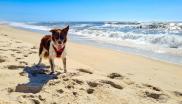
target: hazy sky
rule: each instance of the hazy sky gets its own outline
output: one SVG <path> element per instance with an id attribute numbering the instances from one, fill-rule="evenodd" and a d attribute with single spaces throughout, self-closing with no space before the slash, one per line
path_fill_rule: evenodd
<path id="1" fill-rule="evenodd" d="M 0 0 L 0 20 L 15 21 L 181 21 L 182 19 L 182 0 Z"/>

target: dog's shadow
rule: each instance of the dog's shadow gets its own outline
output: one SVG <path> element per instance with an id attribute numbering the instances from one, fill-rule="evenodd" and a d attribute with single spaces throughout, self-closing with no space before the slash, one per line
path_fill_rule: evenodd
<path id="1" fill-rule="evenodd" d="M 29 80 L 29 82 L 28 83 L 20 84 L 17 85 L 15 90 L 16 92 L 31 93 L 36 93 L 40 92 L 45 84 L 47 84 L 48 81 L 53 79 L 57 78 L 58 73 L 57 75 L 50 75 L 48 69 L 47 71 L 48 67 L 44 65 L 34 65 L 30 67 L 25 67 L 22 73 L 21 74 L 23 75 L 27 73 Z"/>

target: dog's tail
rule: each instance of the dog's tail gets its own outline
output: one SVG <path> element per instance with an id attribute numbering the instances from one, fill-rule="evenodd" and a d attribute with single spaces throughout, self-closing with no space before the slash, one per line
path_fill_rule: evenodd
<path id="1" fill-rule="evenodd" d="M 41 41 L 39 49 L 39 56 L 41 56 L 43 50 L 43 46 Z"/>
<path id="2" fill-rule="evenodd" d="M 41 41 L 39 49 L 39 56 L 41 57 L 45 57 L 45 58 L 49 56 L 49 51 L 48 53 L 51 39 L 51 35 L 45 35 L 41 40 Z"/>
<path id="3" fill-rule="evenodd" d="M 40 44 L 39 53 L 39 57 L 43 57 L 46 58 L 50 55 L 49 54 L 48 52 L 41 53 L 43 52 L 43 47 L 44 49 L 42 41 Z"/>

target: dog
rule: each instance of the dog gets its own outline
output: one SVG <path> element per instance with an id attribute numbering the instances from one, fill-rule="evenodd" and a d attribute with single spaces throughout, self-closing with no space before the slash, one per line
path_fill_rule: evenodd
<path id="1" fill-rule="evenodd" d="M 68 26 L 62 29 L 53 29 L 49 31 L 50 33 L 51 31 L 52 35 L 45 35 L 41 40 L 39 50 L 39 55 L 40 59 L 38 63 L 38 65 L 40 65 L 42 61 L 42 58 L 48 58 L 50 63 L 51 71 L 50 75 L 51 74 L 55 73 L 54 72 L 55 65 L 54 63 L 54 59 L 57 58 L 62 58 L 64 70 L 65 74 L 67 72 L 66 65 L 66 54 L 65 47 L 66 49 L 67 36 L 69 28 L 69 24 Z"/>

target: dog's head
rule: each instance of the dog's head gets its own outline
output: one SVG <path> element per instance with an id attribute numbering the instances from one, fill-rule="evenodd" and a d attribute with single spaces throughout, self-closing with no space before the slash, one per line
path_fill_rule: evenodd
<path id="1" fill-rule="evenodd" d="M 69 26 L 66 27 L 62 29 L 53 29 L 49 31 L 52 32 L 52 38 L 53 42 L 57 49 L 62 49 L 64 47 L 67 40 L 67 36 L 69 28 Z"/>

